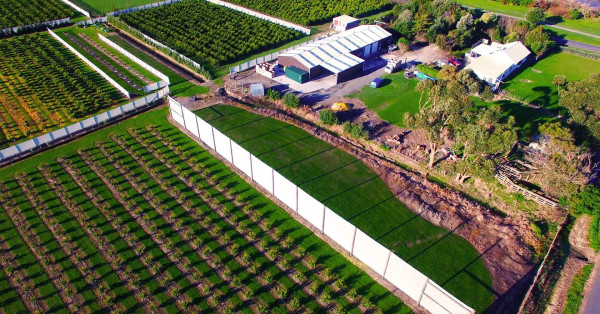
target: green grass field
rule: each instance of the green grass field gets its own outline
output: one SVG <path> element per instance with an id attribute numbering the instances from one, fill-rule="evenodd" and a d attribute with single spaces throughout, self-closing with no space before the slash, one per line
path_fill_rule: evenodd
<path id="1" fill-rule="evenodd" d="M 511 77 L 506 83 L 502 85 L 502 88 L 518 96 L 522 97 L 528 102 L 550 109 L 558 109 L 558 103 L 559 99 L 557 87 L 551 83 L 555 75 L 565 75 L 568 81 L 574 81 L 588 78 L 590 74 L 600 72 L 600 62 L 587 58 L 564 53 L 556 53 L 546 57 L 534 64 L 529 66 L 524 66 L 521 71 Z"/>
<path id="2" fill-rule="evenodd" d="M 373 110 L 378 114 L 380 118 L 400 127 L 405 127 L 403 123 L 403 117 L 406 112 L 416 113 L 419 109 L 419 98 L 422 95 L 414 90 L 419 81 L 416 79 L 405 79 L 402 71 L 394 74 L 388 74 L 381 77 L 384 81 L 382 87 L 376 89 L 366 86 L 357 94 L 348 95 L 345 97 L 353 98 L 357 98 L 364 102 L 369 109 Z"/>
<path id="3" fill-rule="evenodd" d="M 434 226 L 411 211 L 395 197 L 384 182 L 367 166 L 352 156 L 314 137 L 300 129 L 282 122 L 250 113 L 238 108 L 221 105 L 199 110 L 197 114 L 314 197 L 404 259 L 462 301 L 481 312 L 489 307 L 494 299 L 490 275 L 478 253 L 468 242 L 450 231 Z"/>
<path id="4" fill-rule="evenodd" d="M 73 0 L 72 2 L 79 6 L 83 9 L 87 11 L 96 15 L 102 15 L 106 13 L 124 9 L 129 8 L 135 7 L 147 4 L 158 2 L 154 0 Z"/>
<path id="5" fill-rule="evenodd" d="M 562 312 L 565 314 L 574 314 L 578 313 L 583 299 L 583 294 L 586 283 L 594 267 L 594 264 L 588 264 L 581 268 L 575 276 L 567 293 L 567 298 L 564 311 Z"/>
<path id="6" fill-rule="evenodd" d="M 172 70 L 131 45 L 116 35 L 106 37 L 121 47 L 167 76 L 169 77 L 171 83 L 170 88 L 170 95 L 175 96 L 188 97 L 203 94 L 209 91 L 209 88 L 205 86 L 199 86 L 195 85 L 179 75 Z"/>
<path id="7" fill-rule="evenodd" d="M 99 293 L 83 284 L 74 285 L 81 280 L 77 270 L 67 280 L 75 286 L 74 294 L 86 296 L 83 310 L 106 311 L 107 303 L 132 312 L 149 312 L 151 303 L 169 313 L 188 311 L 210 312 L 228 309 L 234 312 L 287 312 L 296 304 L 301 312 L 354 311 L 360 308 L 393 313 L 411 313 L 410 309 L 386 289 L 339 254 L 193 141 L 166 121 L 168 110 L 164 108 L 148 112 L 0 170 L 0 175 L 8 193 L 19 205 L 20 211 L 6 211 L 0 205 L 0 226 L 10 251 L 18 256 L 20 268 L 25 268 L 42 292 L 42 299 L 55 313 L 66 307 L 33 253 L 17 231 L 33 226 L 35 235 L 44 239 L 43 245 L 54 252 L 67 270 L 73 273 L 73 266 L 64 261 L 64 240 L 73 241 L 82 252 L 76 256 L 85 262 L 78 265 L 78 270 L 89 260 L 99 284 L 109 291 L 108 302 L 87 292 Z M 10 287 L 6 287 L 6 274 L 0 274 L 0 311 L 23 311 L 23 305 Z M 144 293 L 138 292 L 118 277 L 127 269 L 132 274 L 127 277 L 141 286 Z M 30 205 L 29 194 L 48 206 L 48 211 Z M 53 220 L 58 227 L 58 237 L 50 235 L 46 226 L 54 226 Z M 13 218 L 22 213 L 27 215 L 26 222 Z M 12 176 L 17 173 L 27 173 L 23 180 Z M 21 181 L 31 182 L 31 188 L 22 188 Z M 112 258 L 105 250 L 114 250 Z M 145 129 L 152 122 L 154 129 Z M 5 206 L 6 194 L 0 203 Z"/>

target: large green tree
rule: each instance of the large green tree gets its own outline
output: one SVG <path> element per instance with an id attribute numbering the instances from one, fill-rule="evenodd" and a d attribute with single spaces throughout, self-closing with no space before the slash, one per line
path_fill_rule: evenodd
<path id="1" fill-rule="evenodd" d="M 590 135 L 596 142 L 600 142 L 600 73 L 590 75 L 589 79 L 568 83 L 566 88 L 561 91 L 561 96 L 559 104 L 569 110 L 570 118 L 571 122 L 584 127 L 588 130 Z"/>

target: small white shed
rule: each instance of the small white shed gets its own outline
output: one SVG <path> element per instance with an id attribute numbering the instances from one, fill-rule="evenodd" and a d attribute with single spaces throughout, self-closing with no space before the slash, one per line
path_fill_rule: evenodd
<path id="1" fill-rule="evenodd" d="M 333 27 L 334 27 L 336 31 L 345 31 L 355 27 L 359 25 L 360 24 L 360 20 L 347 15 L 344 15 L 336 17 L 333 20 Z"/>

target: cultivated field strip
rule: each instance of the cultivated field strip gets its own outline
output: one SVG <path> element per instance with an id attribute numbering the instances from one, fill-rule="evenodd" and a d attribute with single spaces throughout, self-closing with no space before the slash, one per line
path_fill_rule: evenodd
<path id="1" fill-rule="evenodd" d="M 20 250 L 27 249 L 31 265 L 39 265 L 38 276 L 46 277 L 43 291 L 39 279 L 26 277 L 28 290 L 16 284 L 27 272 L 11 272 L 12 279 L 0 275 L 0 282 L 6 282 L 13 293 L 12 307 L 24 305 L 31 311 L 57 309 L 70 312 L 99 312 L 145 311 L 163 313 L 212 311 L 258 313 L 275 312 L 374 311 L 376 302 L 384 302 L 382 307 L 405 311 L 401 303 L 380 286 L 372 290 L 372 280 L 326 246 L 279 209 L 265 203 L 264 198 L 218 161 L 197 146 L 187 153 L 166 133 L 179 134 L 172 126 L 120 129 L 119 134 L 111 134 L 70 153 L 38 165 L 26 173 L 18 172 L 0 185 L 0 216 L 7 216 L 0 224 L 12 226 L 11 240 L 21 242 L 6 246 L 1 255 L 15 267 L 27 263 L 13 258 L 24 255 Z M 5 311 L 8 303 L 1 303 L 0 308 Z M 52 295 L 44 292 L 49 288 L 54 289 Z M 189 141 L 181 136 L 178 141 Z"/>
<path id="2" fill-rule="evenodd" d="M 2 104 L 0 112 L 0 126 L 3 135 L 0 139 L 0 147 L 6 145 L 6 141 L 14 141 L 47 131 L 117 104 L 122 96 L 100 77 L 46 34 L 35 34 L 15 37 L 0 41 L 0 78 L 0 103 Z"/>

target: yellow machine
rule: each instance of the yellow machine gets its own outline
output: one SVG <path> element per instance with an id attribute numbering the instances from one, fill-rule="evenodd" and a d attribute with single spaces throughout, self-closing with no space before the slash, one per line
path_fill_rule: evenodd
<path id="1" fill-rule="evenodd" d="M 350 109 L 348 105 L 348 104 L 341 102 L 336 102 L 338 103 L 334 103 L 331 108 L 334 111 L 347 111 Z"/>

